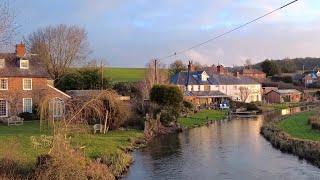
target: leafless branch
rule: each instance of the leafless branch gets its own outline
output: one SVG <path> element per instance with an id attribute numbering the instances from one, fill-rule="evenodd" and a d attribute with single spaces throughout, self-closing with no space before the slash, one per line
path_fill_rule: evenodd
<path id="1" fill-rule="evenodd" d="M 65 73 L 66 69 L 73 65 L 78 65 L 82 63 L 86 58 L 89 52 L 89 45 L 87 39 L 87 34 L 84 28 L 73 25 L 71 26 L 62 24 L 57 26 L 49 26 L 39 29 L 33 33 L 26 39 L 26 43 L 29 51 L 34 54 L 38 54 L 42 60 L 43 60 L 52 79 L 59 80 Z"/>
<path id="2" fill-rule="evenodd" d="M 12 8 L 11 8 L 8 0 L 3 0 L 5 1 L 0 2 L 0 50 L 3 50 L 9 47 L 13 44 L 15 35 L 18 28 L 18 27 L 15 22 L 15 16 L 13 11 Z"/>

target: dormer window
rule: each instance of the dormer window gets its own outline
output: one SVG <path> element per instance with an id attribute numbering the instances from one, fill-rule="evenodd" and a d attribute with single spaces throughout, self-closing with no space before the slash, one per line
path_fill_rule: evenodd
<path id="1" fill-rule="evenodd" d="M 5 59 L 0 59 L 0 68 L 4 68 L 5 66 Z"/>
<path id="2" fill-rule="evenodd" d="M 29 60 L 21 59 L 20 62 L 20 69 L 29 69 Z"/>
<path id="3" fill-rule="evenodd" d="M 209 77 L 207 73 L 205 71 L 200 75 L 201 77 L 201 81 L 207 81 Z"/>

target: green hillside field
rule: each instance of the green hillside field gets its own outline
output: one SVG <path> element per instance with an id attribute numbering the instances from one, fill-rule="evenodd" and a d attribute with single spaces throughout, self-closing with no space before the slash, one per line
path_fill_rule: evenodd
<path id="1" fill-rule="evenodd" d="M 134 82 L 142 80 L 144 77 L 146 70 L 145 68 L 125 68 L 112 67 L 108 68 L 105 68 L 104 75 L 112 79 L 112 81 L 133 82 Z"/>

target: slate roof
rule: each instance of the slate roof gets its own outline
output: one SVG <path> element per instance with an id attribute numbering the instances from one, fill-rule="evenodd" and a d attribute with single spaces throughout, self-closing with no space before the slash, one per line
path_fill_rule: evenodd
<path id="1" fill-rule="evenodd" d="M 14 54 L 16 53 L 0 53 L 0 59 L 5 59 L 5 66 L 4 68 L 0 68 L 0 77 L 42 77 L 49 78 L 49 74 L 48 74 L 45 66 L 41 60 L 36 56 L 27 56 L 23 58 L 29 60 L 29 69 L 20 69 L 20 65 L 19 60 L 21 59 Z"/>
<path id="2" fill-rule="evenodd" d="M 82 98 L 80 97 L 84 98 L 93 97 L 97 96 L 104 91 L 106 90 L 68 90 L 70 91 L 66 91 L 66 95 L 67 94 L 72 97 L 75 98 L 75 97 Z M 130 100 L 130 96 L 124 96 L 118 95 L 118 98 L 123 101 L 126 101 Z"/>
<path id="3" fill-rule="evenodd" d="M 72 97 L 86 97 L 95 96 L 99 95 L 102 91 L 103 90 L 70 90 L 65 92 Z"/>
<path id="4" fill-rule="evenodd" d="M 191 91 L 193 92 L 189 91 L 185 91 L 184 94 L 184 96 L 190 96 L 205 97 L 228 97 L 227 95 L 219 91 Z"/>
<path id="5" fill-rule="evenodd" d="M 194 72 L 190 72 L 189 75 L 189 82 L 187 81 L 188 73 L 189 72 L 181 72 L 174 75 L 171 79 L 171 83 L 177 85 L 186 85 L 187 83 L 190 85 L 225 85 L 244 84 L 259 84 L 258 82 L 249 77 L 242 76 L 236 77 L 231 75 L 211 74 L 210 73 L 209 77 L 207 81 L 201 81 L 201 77 L 200 76 L 203 71 L 196 71 Z"/>
<path id="6" fill-rule="evenodd" d="M 290 94 L 297 93 L 301 93 L 301 92 L 295 89 L 279 89 L 275 91 L 278 92 L 280 94 Z"/>
<path id="7" fill-rule="evenodd" d="M 277 93 L 282 95 L 285 94 L 301 94 L 301 92 L 295 89 L 279 89 L 277 90 L 272 90 L 269 92 L 267 94 L 273 91 Z"/>

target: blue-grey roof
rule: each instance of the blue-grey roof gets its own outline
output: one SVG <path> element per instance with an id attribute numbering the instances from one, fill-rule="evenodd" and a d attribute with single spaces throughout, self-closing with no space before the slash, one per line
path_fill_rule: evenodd
<path id="1" fill-rule="evenodd" d="M 171 83 L 177 85 L 224 85 L 243 84 L 259 84 L 258 82 L 253 79 L 252 78 L 239 75 L 238 77 L 231 75 L 214 74 L 210 74 L 208 80 L 206 81 L 201 81 L 201 76 L 200 76 L 203 71 L 197 71 L 193 72 L 189 72 L 189 81 L 188 78 L 188 72 L 181 72 L 174 75 L 171 79 Z"/>
<path id="2" fill-rule="evenodd" d="M 189 91 L 185 91 L 184 94 L 184 96 L 190 96 L 205 97 L 228 97 L 227 95 L 219 91 L 191 91 L 193 92 Z"/>

